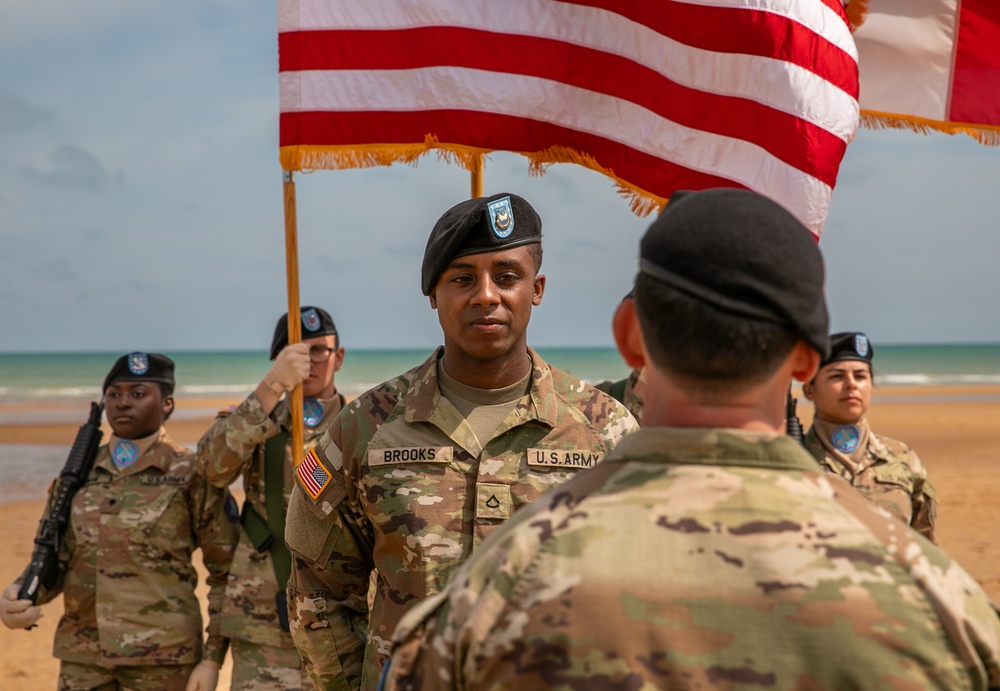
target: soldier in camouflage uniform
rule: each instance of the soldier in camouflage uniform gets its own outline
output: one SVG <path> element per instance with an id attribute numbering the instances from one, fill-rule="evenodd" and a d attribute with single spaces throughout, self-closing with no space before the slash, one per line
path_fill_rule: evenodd
<path id="1" fill-rule="evenodd" d="M 610 395 L 624 405 L 635 418 L 641 423 L 641 416 L 645 383 L 641 368 L 633 368 L 628 377 L 615 381 L 609 380 L 600 382 L 594 385 L 597 389 Z M 624 311 L 619 309 L 615 313 L 614 320 L 620 319 Z M 623 302 L 632 300 L 633 295 L 631 291 L 623 298 Z"/>
<path id="2" fill-rule="evenodd" d="M 283 523 L 293 483 L 294 456 L 291 449 L 289 403 L 283 395 L 301 382 L 304 396 L 305 450 L 313 447 L 326 427 L 341 410 L 345 401 L 335 388 L 335 374 L 342 365 L 344 354 L 332 317 L 322 308 L 307 306 L 301 308 L 303 342 L 288 346 L 287 314 L 278 319 L 269 357 L 276 362 L 251 394 L 233 411 L 223 411 L 198 443 L 199 468 L 215 486 L 225 487 L 241 476 L 247 498 L 239 514 L 240 538 L 229 576 L 222 613 L 222 630 L 232 641 L 233 667 L 232 690 L 276 689 L 295 690 L 311 687 L 288 631 L 285 591 L 291 561 L 283 540 Z M 267 467 L 268 447 L 275 462 L 271 496 L 268 492 Z M 269 501 L 277 508 L 269 513 Z"/>
<path id="3" fill-rule="evenodd" d="M 783 433 L 785 396 L 791 379 L 809 380 L 828 346 L 822 259 L 813 238 L 797 220 L 771 201 L 744 189 L 678 193 L 643 238 L 634 305 L 622 305 L 625 317 L 614 332 L 620 351 L 631 366 L 644 366 L 648 377 L 642 430 L 624 440 L 599 466 L 559 487 L 519 513 L 458 569 L 443 592 L 417 606 L 399 623 L 387 676 L 386 689 L 849 689 L 890 688 L 985 689 L 1000 686 L 1000 623 L 979 586 L 940 550 L 835 477 L 821 471 L 807 452 Z"/>
<path id="4" fill-rule="evenodd" d="M 803 386 L 803 394 L 815 404 L 814 423 L 803 440 L 807 448 L 826 471 L 841 476 L 867 498 L 893 513 L 933 542 L 937 509 L 937 495 L 916 452 L 904 443 L 872 432 L 865 417 L 871 402 L 873 380 L 872 361 L 874 348 L 864 333 L 843 332 L 831 335 L 831 355 L 823 361 L 817 375 Z"/>
<path id="5" fill-rule="evenodd" d="M 418 367 L 367 392 L 347 406 L 317 446 L 299 467 L 285 535 L 296 562 L 289 588 L 293 636 L 316 688 L 375 689 L 394 627 L 403 614 L 422 599 L 441 590 L 453 569 L 519 508 L 596 463 L 637 425 L 631 415 L 610 397 L 545 363 L 526 343 L 526 330 L 532 307 L 541 303 L 545 280 L 538 272 L 541 261 L 541 221 L 528 203 L 515 195 L 500 194 L 489 198 L 468 200 L 447 211 L 432 231 L 424 258 L 421 287 L 438 315 L 446 343 Z M 369 577 L 376 572 L 372 606 L 369 611 Z"/>
<path id="6" fill-rule="evenodd" d="M 69 525 L 59 551 L 59 574 L 55 588 L 40 591 L 39 603 L 46 603 L 62 592 L 66 609 L 55 634 L 54 655 L 61 660 L 59 689 L 212 690 L 229 643 L 219 631 L 219 616 L 226 575 L 236 541 L 236 531 L 224 515 L 228 492 L 213 488 L 198 474 L 193 453 L 170 439 L 162 425 L 173 409 L 174 364 L 167 356 L 151 353 L 132 353 L 118 360 L 104 382 L 106 414 L 114 435 L 99 450 L 89 477 L 73 499 Z M 39 607 L 17 599 L 17 583 L 5 590 L 0 615 L 8 628 L 28 627 L 42 615 Z M 191 555 L 199 546 L 210 575 L 208 642 L 203 645 L 200 607 L 194 592 L 197 578 Z"/>

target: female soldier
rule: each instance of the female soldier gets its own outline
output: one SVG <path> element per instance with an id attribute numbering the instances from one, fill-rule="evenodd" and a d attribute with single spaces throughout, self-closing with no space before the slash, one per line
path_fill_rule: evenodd
<path id="1" fill-rule="evenodd" d="M 907 444 L 872 433 L 865 417 L 871 402 L 873 374 L 871 364 L 874 350 L 864 333 L 843 332 L 831 335 L 831 352 L 812 381 L 803 385 L 804 395 L 815 404 L 814 422 L 805 438 L 805 445 L 826 471 L 841 476 L 872 501 L 884 507 L 933 542 L 937 503 L 936 494 L 916 453 Z"/>
<path id="2" fill-rule="evenodd" d="M 113 433 L 108 443 L 99 449 L 92 471 L 72 502 L 70 521 L 59 552 L 59 577 L 55 588 L 40 592 L 39 603 L 47 602 L 63 592 L 65 609 L 55 635 L 54 654 L 61 660 L 59 689 L 214 689 L 228 642 L 217 634 L 219 608 L 237 535 L 234 525 L 225 517 L 226 491 L 212 488 L 196 473 L 193 453 L 170 439 L 162 426 L 173 410 L 174 362 L 165 356 L 152 353 L 132 353 L 117 359 L 103 384 L 107 418 Z M 19 581 L 6 589 L 0 602 L 0 618 L 8 628 L 27 628 L 42 616 L 40 607 L 18 599 Z M 202 644 L 200 608 L 194 592 L 197 577 L 191 555 L 200 546 L 208 572 L 210 621 L 207 645 Z"/>

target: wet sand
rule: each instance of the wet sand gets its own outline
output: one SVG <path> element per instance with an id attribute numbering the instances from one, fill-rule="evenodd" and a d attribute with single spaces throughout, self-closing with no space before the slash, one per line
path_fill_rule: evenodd
<path id="1" fill-rule="evenodd" d="M 995 602 L 1000 602 L 1000 542 L 994 538 L 1000 517 L 1000 386 L 886 387 L 877 390 L 869 419 L 875 432 L 908 442 L 922 458 L 940 497 L 937 542 L 975 577 Z M 45 606 L 45 615 L 33 631 L 10 631 L 0 625 L 0 689 L 55 688 L 59 663 L 50 655 L 55 626 L 62 611 L 61 598 Z M 33 537 L 43 504 L 37 489 L 25 489 L 32 495 L 0 503 L 0 529 L 5 534 L 3 558 L 0 562 L 0 588 L 13 581 L 29 561 Z M 62 412 L 80 419 L 68 423 L 60 412 L 58 422 L 2 422 L 15 413 L 29 418 L 29 410 L 0 405 L 0 445 L 70 445 L 87 412 L 87 406 L 78 404 Z M 211 423 L 212 411 L 238 402 L 229 399 L 178 401 L 177 412 L 166 426 L 175 440 L 192 447 Z M 799 416 L 807 430 L 813 408 L 800 401 Z M 52 419 L 52 407 L 36 406 L 34 418 Z M 230 663 L 228 658 L 218 688 L 228 688 Z"/>

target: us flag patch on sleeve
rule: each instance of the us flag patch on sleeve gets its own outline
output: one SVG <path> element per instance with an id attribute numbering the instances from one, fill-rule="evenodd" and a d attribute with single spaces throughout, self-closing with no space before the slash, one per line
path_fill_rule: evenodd
<path id="1" fill-rule="evenodd" d="M 332 477 L 330 472 L 324 465 L 318 456 L 315 449 L 310 449 L 296 469 L 297 479 L 315 502 L 330 482 Z"/>

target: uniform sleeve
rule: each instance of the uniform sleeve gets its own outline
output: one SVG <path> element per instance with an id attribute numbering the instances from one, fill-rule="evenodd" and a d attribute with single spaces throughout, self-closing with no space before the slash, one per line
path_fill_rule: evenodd
<path id="1" fill-rule="evenodd" d="M 526 524 L 530 509 L 513 518 L 504 528 L 503 534 L 479 550 L 456 571 L 445 590 L 421 602 L 405 615 L 395 630 L 390 661 L 384 674 L 386 690 L 424 690 L 474 688 L 535 688 L 532 684 L 517 684 L 517 663 L 504 654 L 510 643 L 518 639 L 527 620 L 512 602 L 513 591 L 530 591 L 537 586 L 530 575 L 530 565 L 538 544 L 531 531 L 516 533 L 511 526 Z"/>
<path id="2" fill-rule="evenodd" d="M 197 451 L 197 462 L 199 471 L 215 487 L 226 487 L 245 471 L 252 461 L 254 448 L 276 434 L 279 428 L 274 419 L 265 414 L 256 393 L 251 393 L 234 411 L 220 415 L 199 441 Z"/>
<path id="3" fill-rule="evenodd" d="M 230 641 L 220 635 L 221 612 L 229 571 L 239 536 L 237 526 L 227 517 L 226 504 L 232 501 L 231 514 L 236 505 L 228 490 L 214 487 L 197 474 L 192 481 L 192 523 L 197 526 L 196 537 L 208 575 L 206 582 L 209 588 L 207 638 L 203 658 L 222 664 Z"/>
<path id="4" fill-rule="evenodd" d="M 339 447 L 326 436 L 298 468 L 308 467 L 311 462 L 317 462 L 322 472 L 329 473 L 330 479 L 321 492 L 315 494 L 316 484 L 310 488 L 297 471 L 286 523 L 286 541 L 294 561 L 288 587 L 288 600 L 291 635 L 310 678 L 317 689 L 356 689 L 360 687 L 368 627 L 368 592 L 373 563 L 373 539 L 369 525 L 356 501 L 348 497 L 347 480 L 342 470 Z"/>
<path id="5" fill-rule="evenodd" d="M 915 453 L 911 449 L 910 454 L 912 461 L 910 466 L 914 469 L 915 477 L 914 491 L 912 497 L 912 510 L 911 527 L 932 542 L 935 542 L 934 530 L 937 516 L 938 499 L 937 494 L 928 478 L 926 470 Z"/>

